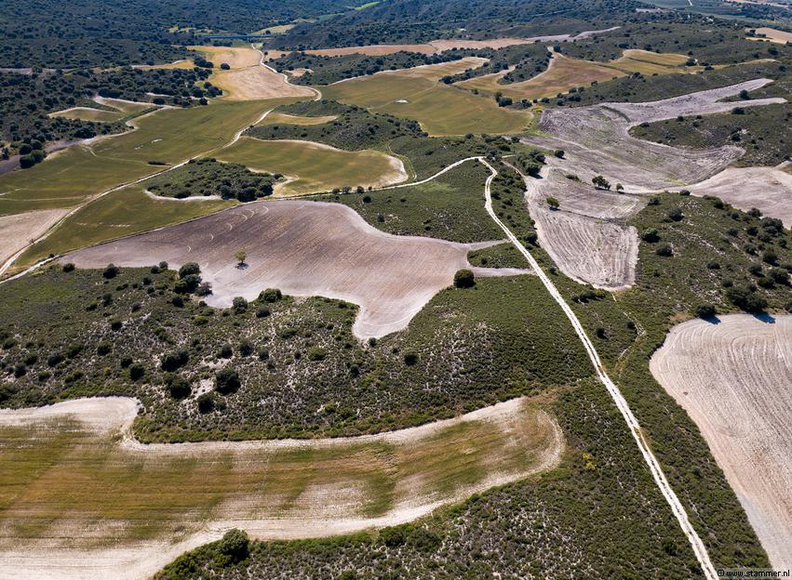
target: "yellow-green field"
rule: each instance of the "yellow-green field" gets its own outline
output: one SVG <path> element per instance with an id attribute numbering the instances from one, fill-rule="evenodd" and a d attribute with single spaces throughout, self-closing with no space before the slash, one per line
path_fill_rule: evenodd
<path id="1" fill-rule="evenodd" d="M 549 68 L 544 72 L 526 81 L 508 84 L 499 84 L 498 81 L 504 76 L 505 72 L 482 76 L 457 83 L 459 87 L 463 87 L 467 89 L 475 89 L 487 95 L 493 95 L 497 92 L 516 100 L 523 99 L 540 99 L 544 97 L 554 97 L 559 93 L 563 93 L 574 87 L 589 86 L 593 81 L 601 82 L 624 76 L 624 72 L 609 67 L 600 63 L 569 58 L 555 53 Z"/>
<path id="2" fill-rule="evenodd" d="M 112 99 L 102 99 L 100 103 L 112 107 L 113 111 L 85 106 L 75 107 L 61 111 L 54 112 L 49 114 L 50 117 L 62 117 L 72 119 L 79 119 L 89 121 L 112 123 L 123 119 L 127 117 L 138 115 L 148 110 L 153 110 L 157 107 L 149 103 L 136 103 L 127 101 Z"/>
<path id="3" fill-rule="evenodd" d="M 628 72 L 638 72 L 645 75 L 662 74 L 671 74 L 683 72 L 693 73 L 702 70 L 701 66 L 686 67 L 685 64 L 690 57 L 681 54 L 669 53 L 659 53 L 637 49 L 629 49 L 624 51 L 623 56 L 609 63 L 609 66 Z"/>
<path id="4" fill-rule="evenodd" d="M 263 119 L 260 125 L 282 125 L 286 124 L 290 125 L 309 126 L 324 124 L 335 120 L 337 116 L 319 116 L 313 117 L 292 115 L 276 112 L 272 112 Z"/>
<path id="5" fill-rule="evenodd" d="M 17 263 L 18 269 L 44 259 L 50 254 L 59 254 L 67 251 L 164 226 L 177 223 L 208 214 L 233 205 L 238 202 L 214 199 L 178 200 L 171 198 L 156 198 L 144 193 L 145 185 L 133 185 L 107 195 L 88 204 L 66 219 L 45 238 L 32 246 L 20 257 Z"/>
<path id="6" fill-rule="evenodd" d="M 551 416 L 518 400 L 505 404 L 488 420 L 473 419 L 414 429 L 403 439 L 386 435 L 360 442 L 352 440 L 316 444 L 308 441 L 301 445 L 209 443 L 205 444 L 134 446 L 122 445 L 118 436 L 88 427 L 71 416 L 59 415 L 0 425 L 0 549 L 16 547 L 21 539 L 37 540 L 67 538 L 69 548 L 102 548 L 153 539 L 178 540 L 211 521 L 259 521 L 274 518 L 314 519 L 379 517 L 401 508 L 454 500 L 461 494 L 554 467 L 563 448 L 560 432 Z"/>
<path id="7" fill-rule="evenodd" d="M 428 133 L 440 136 L 489 133 L 494 134 L 516 133 L 524 131 L 529 127 L 532 117 L 529 112 L 505 109 L 498 106 L 493 99 L 475 95 L 463 90 L 437 82 L 443 76 L 481 65 L 482 59 L 463 59 L 458 61 L 399 71 L 387 72 L 321 87 L 323 97 L 344 103 L 362 106 L 374 111 L 387 113 L 398 117 L 418 120 Z"/>
<path id="8" fill-rule="evenodd" d="M 263 112 L 293 99 L 274 99 L 269 101 L 236 103 L 216 103 L 209 106 L 184 109 L 167 109 L 136 120 L 137 130 L 102 140 L 89 147 L 75 147 L 64 151 L 32 168 L 0 176 L 0 215 L 47 208 L 75 206 L 94 195 L 128 182 L 162 171 L 165 167 L 161 165 L 150 165 L 149 161 L 172 164 L 203 153 L 207 153 L 228 143 L 237 131 L 256 121 Z"/>
<path id="9" fill-rule="evenodd" d="M 335 188 L 363 186 L 378 187 L 404 181 L 407 177 L 400 161 L 381 152 L 367 150 L 361 151 L 347 151 L 312 142 L 283 140 L 272 141 L 243 137 L 234 145 L 214 155 L 219 160 L 242 164 L 255 171 L 283 174 L 289 180 L 276 186 L 276 195 L 285 196 L 299 194 L 330 191 Z"/>

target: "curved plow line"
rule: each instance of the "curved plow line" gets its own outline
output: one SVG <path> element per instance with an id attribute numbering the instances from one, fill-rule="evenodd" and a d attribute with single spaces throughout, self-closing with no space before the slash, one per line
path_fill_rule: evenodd
<path id="1" fill-rule="evenodd" d="M 485 185 L 485 207 L 490 216 L 504 232 L 511 242 L 526 259 L 545 287 L 567 316 L 584 346 L 600 380 L 604 385 L 625 420 L 654 479 L 657 486 L 668 503 L 688 539 L 707 580 L 716 580 L 718 577 L 705 546 L 689 519 L 684 507 L 671 487 L 659 463 L 642 433 L 640 425 L 617 386 L 607 374 L 597 352 L 576 315 L 535 259 L 501 220 L 497 216 L 492 207 L 491 182 L 499 173 L 482 156 L 477 159 L 491 171 Z"/>

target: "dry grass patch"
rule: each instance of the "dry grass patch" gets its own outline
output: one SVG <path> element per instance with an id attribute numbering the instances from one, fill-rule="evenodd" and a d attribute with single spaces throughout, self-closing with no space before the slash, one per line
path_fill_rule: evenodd
<path id="1" fill-rule="evenodd" d="M 45 232 L 62 217 L 66 214 L 67 210 L 63 209 L 49 209 L 13 215 L 0 216 L 0 265 Z"/>
<path id="2" fill-rule="evenodd" d="M 306 126 L 321 125 L 335 120 L 337 116 L 320 116 L 312 117 L 292 115 L 284 113 L 272 112 L 263 119 L 259 125 L 279 125 L 284 124 Z"/>
<path id="3" fill-rule="evenodd" d="M 244 101 L 288 97 L 312 97 L 316 94 L 310 88 L 289 84 L 286 76 L 260 64 L 263 55 L 258 50 L 248 47 L 201 47 L 191 47 L 201 52 L 216 65 L 210 79 L 212 83 L 227 93 L 222 98 L 229 101 Z M 230 70 L 224 70 L 220 68 L 223 63 L 230 65 Z"/>
<path id="4" fill-rule="evenodd" d="M 170 547 L 179 542 L 194 546 L 222 534 L 225 527 L 237 526 L 260 538 L 318 537 L 405 522 L 478 491 L 556 467 L 565 444 L 558 424 L 548 414 L 518 399 L 450 420 L 381 435 L 331 440 L 139 445 L 114 433 L 125 433 L 138 410 L 133 399 L 82 399 L 36 410 L 0 411 L 0 431 L 4 444 L 0 458 L 0 550 L 7 565 L 26 577 L 38 577 L 52 566 L 63 566 L 63 578 L 117 578 L 118 570 L 104 570 L 105 561 L 110 555 L 136 571 L 137 578 L 148 575 L 173 557 Z M 87 423 L 81 420 L 83 406 L 88 414 Z M 109 419 L 92 416 L 103 412 Z"/>
<path id="5" fill-rule="evenodd" d="M 672 329 L 663 347 L 655 353 L 650 362 L 651 373 L 688 413 L 698 426 L 744 508 L 774 568 L 785 569 L 792 566 L 792 464 L 789 460 L 792 447 L 792 316 L 776 316 L 762 319 L 743 314 L 724 316 L 717 321 L 692 320 Z"/>
<path id="6" fill-rule="evenodd" d="M 780 44 L 785 44 L 792 41 L 792 32 L 783 31 L 767 27 L 756 28 L 756 34 L 763 34 L 765 38 L 747 37 L 750 40 L 755 40 L 759 41 L 764 40 Z"/>
<path id="7" fill-rule="evenodd" d="M 695 73 L 704 69 L 700 66 L 684 66 L 690 57 L 681 54 L 669 53 L 660 54 L 638 49 L 627 49 L 620 58 L 610 62 L 609 66 L 627 72 L 637 72 L 645 75 L 662 74 L 671 74 L 683 72 Z"/>
<path id="8" fill-rule="evenodd" d="M 276 195 L 286 196 L 299 194 L 330 191 L 337 188 L 361 186 L 365 188 L 389 185 L 401 182 L 408 178 L 401 160 L 377 151 L 346 151 L 318 143 L 295 140 L 262 140 L 244 136 L 234 145 L 218 153 L 217 158 L 224 161 L 243 164 L 253 170 L 284 174 L 288 180 L 275 185 Z"/>

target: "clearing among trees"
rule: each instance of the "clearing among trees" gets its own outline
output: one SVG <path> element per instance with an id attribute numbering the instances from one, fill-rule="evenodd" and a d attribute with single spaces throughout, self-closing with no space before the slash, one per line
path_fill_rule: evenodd
<path id="1" fill-rule="evenodd" d="M 758 317 L 741 314 L 724 316 L 711 320 L 691 320 L 672 329 L 663 347 L 654 354 L 650 363 L 652 374 L 688 413 L 698 426 L 744 508 L 775 568 L 783 570 L 792 566 L 792 464 L 789 460 L 792 446 L 792 316 L 774 316 Z"/>
<path id="2" fill-rule="evenodd" d="M 111 262 L 120 266 L 147 266 L 165 260 L 174 268 L 189 262 L 198 262 L 204 279 L 212 284 L 213 294 L 204 299 L 211 305 L 227 307 L 237 295 L 251 300 L 268 287 L 280 288 L 284 293 L 299 296 L 326 296 L 359 304 L 361 309 L 352 331 L 360 338 L 380 337 L 406 327 L 410 321 L 437 292 L 451 285 L 455 272 L 468 266 L 467 252 L 482 244 L 459 244 L 433 239 L 391 235 L 376 230 L 351 209 L 343 205 L 306 201 L 278 201 L 248 204 L 178 225 L 74 252 L 62 259 L 84 268 L 101 268 Z M 240 248 L 247 248 L 247 267 L 239 268 L 233 254 Z"/>

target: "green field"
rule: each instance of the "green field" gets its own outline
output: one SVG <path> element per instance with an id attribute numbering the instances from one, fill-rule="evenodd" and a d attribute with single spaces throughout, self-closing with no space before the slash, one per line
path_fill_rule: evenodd
<path id="1" fill-rule="evenodd" d="M 283 174 L 288 180 L 276 186 L 276 195 L 286 196 L 299 194 L 330 191 L 337 188 L 362 186 L 366 188 L 370 186 L 376 187 L 399 181 L 398 171 L 394 167 L 394 159 L 380 152 L 372 151 L 345 151 L 306 141 L 273 141 L 244 137 L 234 145 L 214 155 L 220 160 L 244 165 L 255 171 L 264 171 L 275 174 Z"/>
<path id="2" fill-rule="evenodd" d="M 90 203 L 69 217 L 48 236 L 28 249 L 19 259 L 15 266 L 19 268 L 35 263 L 51 254 L 60 254 L 74 249 L 107 241 L 120 237 L 180 222 L 211 213 L 237 203 L 236 201 L 224 201 L 215 199 L 194 201 L 188 201 L 165 198 L 158 199 L 145 194 L 143 185 L 136 185 L 119 190 Z"/>
<path id="3" fill-rule="evenodd" d="M 529 126 L 532 118 L 531 113 L 502 108 L 492 99 L 474 95 L 466 91 L 439 83 L 434 79 L 402 71 L 383 73 L 319 88 L 325 98 L 366 107 L 373 111 L 387 113 L 397 117 L 418 120 L 424 130 L 433 135 L 442 136 L 473 134 L 502 134 L 524 132 Z"/>
<path id="4" fill-rule="evenodd" d="M 150 165 L 149 161 L 172 164 L 203 153 L 207 153 L 228 143 L 237 131 L 256 120 L 267 109 L 292 100 L 277 99 L 267 101 L 232 103 L 218 103 L 205 107 L 165 110 L 136 120 L 137 130 L 100 141 L 90 148 L 76 147 L 65 151 L 29 169 L 0 176 L 0 215 L 57 207 L 72 207 L 95 195 L 113 187 L 164 170 L 162 165 Z"/>

